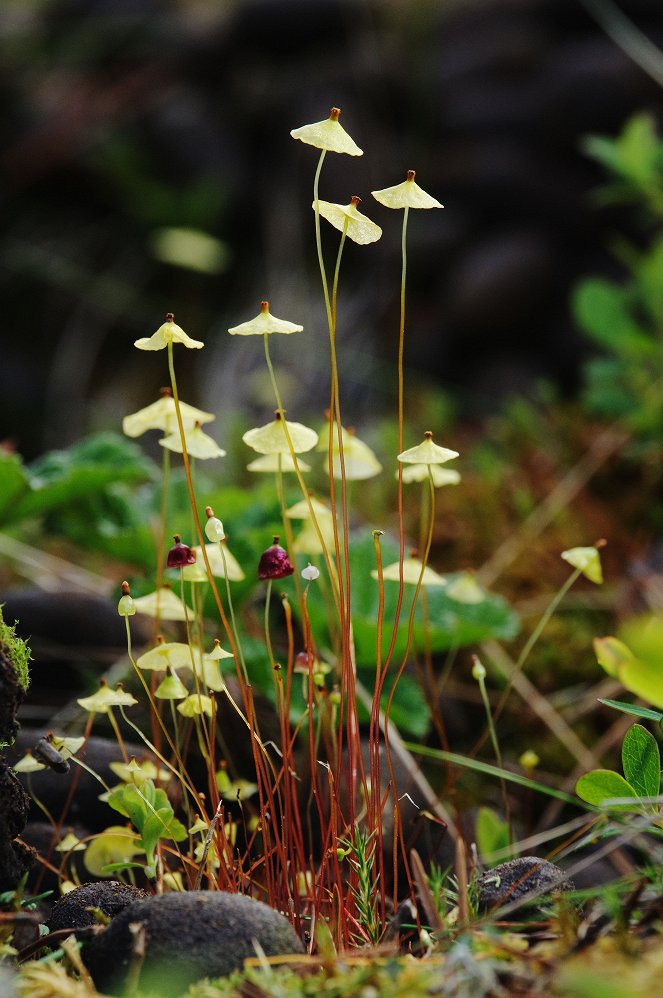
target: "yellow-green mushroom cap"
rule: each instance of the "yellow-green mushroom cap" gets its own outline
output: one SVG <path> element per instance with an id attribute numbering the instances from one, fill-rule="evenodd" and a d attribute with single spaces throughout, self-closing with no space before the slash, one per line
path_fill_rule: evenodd
<path id="1" fill-rule="evenodd" d="M 147 616 L 158 617 L 162 620 L 181 621 L 194 618 L 193 611 L 184 604 L 169 588 L 164 586 L 160 589 L 144 596 L 135 598 L 134 603 L 137 611 Z"/>
<path id="2" fill-rule="evenodd" d="M 165 348 L 171 343 L 180 343 L 190 349 L 201 349 L 205 343 L 193 339 L 178 325 L 174 321 L 173 313 L 168 313 L 166 320 L 152 336 L 141 338 L 133 343 L 136 348 L 147 351 L 157 351 Z"/>
<path id="3" fill-rule="evenodd" d="M 110 687 L 102 680 L 99 689 L 93 694 L 87 697 L 78 699 L 77 702 L 83 709 L 91 713 L 108 713 L 109 708 L 116 706 L 131 706 L 138 702 L 131 694 L 123 690 L 121 684 L 117 685 L 116 690 Z"/>
<path id="4" fill-rule="evenodd" d="M 177 710 L 184 716 L 190 717 L 199 716 L 204 713 L 211 717 L 213 712 L 213 704 L 211 698 L 203 694 L 193 693 L 177 705 Z"/>
<path id="5" fill-rule="evenodd" d="M 363 154 L 363 150 L 361 150 L 339 122 L 340 109 L 333 107 L 328 119 L 307 125 L 291 130 L 290 135 L 294 138 L 320 149 L 333 152 L 358 156 Z"/>
<path id="6" fill-rule="evenodd" d="M 399 454 L 397 458 L 401 463 L 416 464 L 439 464 L 444 463 L 459 456 L 458 452 L 452 450 L 435 444 L 432 439 L 432 433 L 427 431 L 421 444 L 406 450 Z"/>
<path id="7" fill-rule="evenodd" d="M 234 657 L 232 653 L 222 648 L 219 639 L 215 639 L 213 648 L 213 650 L 203 657 L 212 661 L 219 661 L 223 659 L 231 659 Z"/>
<path id="8" fill-rule="evenodd" d="M 331 509 L 312 495 L 308 500 L 304 499 L 300 500 L 292 506 L 287 509 L 286 515 L 289 519 L 302 520 L 306 520 L 311 519 L 311 509 L 316 519 L 332 519 Z"/>
<path id="9" fill-rule="evenodd" d="M 227 330 L 229 334 L 246 336 L 250 335 L 279 334 L 290 334 L 303 331 L 303 326 L 276 317 L 270 314 L 268 301 L 261 301 L 261 312 L 254 318 Z"/>
<path id="10" fill-rule="evenodd" d="M 603 578 L 601 562 L 598 547 L 594 546 L 578 547 L 563 551 L 561 556 L 564 560 L 575 568 L 580 570 L 585 577 L 596 584 L 602 584 Z"/>
<path id="11" fill-rule="evenodd" d="M 283 423 L 286 422 L 288 430 L 295 453 L 301 453 L 312 449 L 318 441 L 318 434 L 310 428 L 296 422 L 282 421 L 278 412 L 275 420 L 268 424 L 247 431 L 242 438 L 245 443 L 260 454 L 289 454 L 290 450 Z"/>
<path id="12" fill-rule="evenodd" d="M 311 521 L 305 523 L 305 525 L 302 530 L 293 541 L 293 552 L 297 554 L 314 555 L 323 553 L 324 551 L 320 538 Z M 328 551 L 332 547 L 334 542 L 333 521 L 330 519 L 323 519 L 318 521 L 318 527 Z"/>
<path id="13" fill-rule="evenodd" d="M 189 695 L 189 691 L 176 674 L 171 670 L 155 690 L 154 694 L 156 698 L 167 700 L 181 700 L 185 698 Z"/>
<path id="14" fill-rule="evenodd" d="M 435 488 L 447 485 L 455 485 L 459 483 L 461 479 L 460 473 L 454 469 L 441 468 L 439 465 L 419 464 L 412 464 L 402 469 L 402 479 L 404 483 L 420 482 L 427 480 L 431 477 Z M 394 478 L 399 479 L 398 471 L 396 471 Z"/>
<path id="15" fill-rule="evenodd" d="M 191 429 L 185 429 L 185 435 L 186 447 L 188 455 L 197 459 L 206 460 L 226 456 L 226 451 L 220 448 L 214 439 L 203 431 L 198 424 Z M 181 437 L 178 431 L 160 439 L 159 444 L 172 452 L 179 453 L 183 452 Z"/>
<path id="16" fill-rule="evenodd" d="M 449 583 L 445 594 L 457 602 L 469 605 L 475 605 L 483 602 L 486 598 L 486 594 L 477 582 L 471 572 L 462 572 L 460 575 Z"/>
<path id="17" fill-rule="evenodd" d="M 317 205 L 320 215 L 328 221 L 335 228 L 341 232 L 345 231 L 347 236 L 355 242 L 362 245 L 370 244 L 378 240 L 382 234 L 381 228 L 358 210 L 359 198 L 355 196 L 348 205 L 342 205 L 321 200 L 314 202 L 312 206 L 315 211 Z"/>
<path id="18" fill-rule="evenodd" d="M 131 438 L 135 438 L 152 429 L 159 430 L 168 434 L 174 432 L 177 427 L 176 407 L 172 395 L 164 393 L 159 400 L 142 409 L 123 418 L 122 425 L 123 433 Z M 215 419 L 215 415 L 201 410 L 186 403 L 180 402 L 180 411 L 185 431 L 191 428 L 197 423 L 202 425 Z"/>
<path id="19" fill-rule="evenodd" d="M 205 548 L 212 573 L 215 577 L 226 578 L 230 581 L 243 581 L 245 575 L 239 564 L 223 541 L 223 556 L 220 549 L 220 543 L 205 544 Z M 194 582 L 204 582 L 208 580 L 201 548 L 195 545 L 192 550 L 196 557 L 195 563 L 182 569 L 182 576 L 185 581 Z"/>
<path id="20" fill-rule="evenodd" d="M 175 668 L 190 666 L 191 658 L 191 652 L 188 644 L 181 642 L 166 642 L 160 641 L 157 645 L 137 658 L 136 663 L 142 671 L 165 671 L 169 665 Z"/>
<path id="21" fill-rule="evenodd" d="M 445 578 L 427 565 L 421 576 L 423 564 L 418 558 L 412 556 L 403 560 L 403 580 L 405 584 L 417 585 L 422 576 L 422 585 L 427 587 L 443 586 L 447 583 Z M 400 582 L 400 567 L 398 561 L 384 567 L 383 572 L 383 579 L 390 581 Z M 377 570 L 372 570 L 371 575 L 375 580 L 379 578 Z"/>
<path id="22" fill-rule="evenodd" d="M 405 181 L 398 185 L 372 192 L 372 196 L 379 202 L 387 207 L 394 209 L 414 208 L 419 209 L 444 208 L 444 206 L 436 199 L 423 190 L 415 181 L 415 171 L 409 170 Z"/>
<path id="23" fill-rule="evenodd" d="M 344 438 L 343 453 L 343 461 L 345 472 L 345 479 L 350 480 L 366 480 L 382 472 L 382 466 L 371 448 L 352 433 L 348 433 L 347 438 Z M 342 475 L 340 452 L 336 449 L 332 455 L 332 472 L 334 478 L 341 479 Z"/>
<path id="24" fill-rule="evenodd" d="M 283 473 L 296 471 L 293 456 L 289 453 L 281 454 L 267 454 L 255 459 L 247 465 L 247 470 L 256 473 L 275 473 L 280 470 Z M 301 472 L 309 472 L 312 467 L 302 460 L 298 460 L 298 467 Z"/>

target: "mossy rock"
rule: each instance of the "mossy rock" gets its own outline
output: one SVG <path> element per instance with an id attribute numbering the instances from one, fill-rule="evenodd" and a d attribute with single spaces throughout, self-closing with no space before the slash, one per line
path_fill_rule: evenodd
<path id="1" fill-rule="evenodd" d="M 201 979 L 225 976 L 242 967 L 245 959 L 256 956 L 256 943 L 267 957 L 282 954 L 302 954 L 304 949 L 290 922 L 283 916 L 265 904 L 245 896 L 221 892 L 192 891 L 154 896 L 130 905 L 114 918 L 109 927 L 88 943 L 83 952 L 84 961 L 98 990 L 111 995 L 122 995 L 129 973 L 135 986 L 167 998 L 178 996 L 192 983 Z M 144 960 L 138 972 L 138 980 L 132 976 L 141 959 L 134 956 L 141 927 L 144 934 Z"/>
<path id="2" fill-rule="evenodd" d="M 531 899 L 532 903 L 541 903 L 552 894 L 574 890 L 574 885 L 559 867 L 545 859 L 533 856 L 525 856 L 501 864 L 480 876 L 477 881 L 479 911 L 486 912 L 512 903 Z"/>
<path id="3" fill-rule="evenodd" d="M 15 628 L 5 623 L 2 614 L 2 609 L 0 606 L 0 749 L 12 743 L 16 736 L 18 725 L 16 719 L 17 710 L 24 697 L 29 685 L 29 671 L 30 651 L 25 641 L 15 635 Z"/>
<path id="4" fill-rule="evenodd" d="M 75 930 L 93 925 L 98 922 L 93 909 L 98 909 L 111 920 L 132 903 L 150 896 L 141 889 L 115 881 L 102 881 L 83 884 L 64 895 L 56 902 L 46 922 L 50 932 L 65 929 Z"/>

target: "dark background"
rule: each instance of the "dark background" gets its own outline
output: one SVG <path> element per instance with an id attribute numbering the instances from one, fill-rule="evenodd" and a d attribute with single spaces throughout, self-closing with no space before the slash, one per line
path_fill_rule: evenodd
<path id="1" fill-rule="evenodd" d="M 454 393 L 463 415 L 481 414 L 510 392 L 528 392 L 542 375 L 573 393 L 586 347 L 569 314 L 569 290 L 582 274 L 615 271 L 608 243 L 628 216 L 592 205 L 589 193 L 603 175 L 579 150 L 586 133 L 615 134 L 634 111 L 649 110 L 660 117 L 661 88 L 621 50 L 578 0 L 218 0 L 52 0 L 7 0 L 0 8 L 0 295 L 0 434 L 27 457 L 73 441 L 92 428 L 117 428 L 122 415 L 153 401 L 167 377 L 165 355 L 136 352 L 132 340 L 153 333 L 170 309 L 189 334 L 207 343 L 201 352 L 176 351 L 184 399 L 219 413 L 217 440 L 240 407 L 268 419 L 271 403 L 261 375 L 261 342 L 232 340 L 224 330 L 256 314 L 260 299 L 269 298 L 275 315 L 305 324 L 305 334 L 273 345 L 292 419 L 320 413 L 326 389 L 326 329 L 314 249 L 311 200 L 316 151 L 290 139 L 290 128 L 326 117 L 332 104 L 342 108 L 342 122 L 366 154 L 360 158 L 327 156 L 320 197 L 346 203 L 354 193 L 385 234 L 375 247 L 348 246 L 342 272 L 339 334 L 348 421 L 361 422 L 382 411 L 393 397 L 398 315 L 401 216 L 374 203 L 369 190 L 399 183 L 413 167 L 422 186 L 446 205 L 444 211 L 411 212 L 406 363 L 414 392 L 432 382 Z M 155 248 L 161 229 L 187 227 L 219 239 L 221 255 L 210 273 L 162 260 Z M 660 0 L 630 0 L 621 7 L 652 41 L 663 44 Z M 327 228 L 327 250 L 332 263 L 337 241 Z M 612 8 L 590 0 L 601 16 Z"/>

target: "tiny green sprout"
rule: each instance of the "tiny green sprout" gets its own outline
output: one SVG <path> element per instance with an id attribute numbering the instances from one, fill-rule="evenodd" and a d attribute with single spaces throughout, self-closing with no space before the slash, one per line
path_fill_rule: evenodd
<path id="1" fill-rule="evenodd" d="M 135 603 L 130 594 L 129 582 L 123 580 L 121 588 L 122 595 L 118 603 L 118 614 L 123 617 L 133 616 L 137 613 Z"/>
<path id="2" fill-rule="evenodd" d="M 356 156 L 362 155 L 364 153 L 340 124 L 339 119 L 341 112 L 339 108 L 333 107 L 328 119 L 307 125 L 291 130 L 290 134 L 293 138 L 325 151 L 340 153 Z"/>
<path id="3" fill-rule="evenodd" d="M 320 570 L 310 563 L 301 571 L 302 577 L 308 582 L 310 582 L 318 579 L 320 575 Z"/>
<path id="4" fill-rule="evenodd" d="M 139 702 L 129 693 L 124 691 L 119 682 L 114 690 L 107 685 L 106 681 L 102 679 L 98 690 L 90 696 L 78 699 L 77 702 L 83 709 L 91 713 L 96 713 L 105 714 L 109 713 L 109 709 L 115 706 L 131 706 Z"/>
<path id="5" fill-rule="evenodd" d="M 184 604 L 172 591 L 167 585 L 156 591 L 134 599 L 134 604 L 137 612 L 152 617 L 158 617 L 162 620 L 183 621 L 194 618 L 193 611 Z"/>
<path id="6" fill-rule="evenodd" d="M 446 579 L 428 566 L 424 568 L 422 563 L 413 553 L 409 558 L 405 558 L 402 563 L 402 575 L 404 584 L 418 585 L 421 578 L 421 585 L 425 587 L 437 587 L 446 585 Z M 398 561 L 384 567 L 383 572 L 384 581 L 400 582 L 400 562 Z M 379 572 L 375 568 L 370 574 L 375 579 L 379 579 Z"/>
<path id="7" fill-rule="evenodd" d="M 228 334 L 245 336 L 249 335 L 280 334 L 290 334 L 303 331 L 303 326 L 276 317 L 270 314 L 268 301 L 262 301 L 260 313 L 255 318 L 228 329 Z"/>
<path id="8" fill-rule="evenodd" d="M 448 485 L 454 485 L 459 484 L 461 477 L 459 472 L 454 469 L 443 468 L 438 465 L 430 465 L 421 463 L 408 465 L 402 469 L 402 477 L 403 483 L 422 482 L 432 478 L 433 484 L 436 488 L 442 487 Z M 397 480 L 399 475 L 397 470 L 394 476 Z"/>
<path id="9" fill-rule="evenodd" d="M 418 445 L 402 452 L 396 457 L 400 462 L 410 464 L 424 464 L 428 465 L 437 464 L 442 464 L 459 456 L 458 452 L 438 445 L 433 442 L 433 436 L 431 431 L 427 431 L 424 435 L 424 440 Z"/>
<path id="10" fill-rule="evenodd" d="M 122 431 L 127 437 L 135 438 L 152 429 L 159 430 L 168 434 L 173 433 L 178 428 L 175 403 L 170 388 L 161 388 L 161 397 L 158 401 L 136 412 L 124 417 L 122 423 Z M 185 432 L 197 423 L 202 425 L 214 420 L 216 416 L 181 401 L 179 401 L 180 412 Z"/>
<path id="11" fill-rule="evenodd" d="M 387 207 L 394 209 L 402 209 L 409 208 L 420 209 L 443 208 L 444 206 L 420 187 L 415 181 L 415 170 L 408 170 L 406 180 L 398 185 L 371 192 L 373 197 L 380 203 Z"/>
<path id="12" fill-rule="evenodd" d="M 225 534 L 222 521 L 214 515 L 214 511 L 211 506 L 207 506 L 205 510 L 207 519 L 205 525 L 205 534 L 210 542 L 220 542 L 225 539 Z"/>
<path id="13" fill-rule="evenodd" d="M 588 547 L 577 547 L 562 552 L 561 557 L 576 569 L 580 570 L 585 577 L 596 584 L 601 584 L 603 581 L 602 569 L 599 550 L 606 545 L 606 540 L 598 540 L 594 546 Z"/>
<path id="14" fill-rule="evenodd" d="M 185 427 L 184 434 L 188 456 L 201 460 L 207 460 L 226 456 L 226 451 L 219 447 L 215 440 L 201 429 L 200 424 L 196 422 L 193 428 L 188 430 Z M 182 441 L 179 432 L 174 432 L 159 440 L 159 445 L 173 452 L 183 453 Z"/>
<path id="15" fill-rule="evenodd" d="M 254 460 L 247 465 L 247 470 L 253 473 L 284 473 L 288 472 L 297 473 L 292 455 L 288 453 L 280 454 L 281 453 L 264 455 Z M 299 459 L 298 466 L 300 472 L 311 472 L 311 467 L 305 462 Z"/>
<path id="16" fill-rule="evenodd" d="M 271 423 L 246 431 L 242 438 L 245 443 L 260 454 L 270 455 L 290 453 L 290 448 L 283 423 L 279 412 Z M 318 441 L 318 434 L 310 428 L 296 422 L 286 421 L 293 449 L 297 454 L 311 450 Z"/>
<path id="17" fill-rule="evenodd" d="M 169 344 L 180 343 L 190 349 L 199 349 L 205 346 L 203 342 L 191 338 L 180 326 L 175 323 L 173 313 L 168 313 L 165 321 L 151 337 L 145 337 L 133 342 L 136 348 L 147 351 L 155 351 L 167 348 Z"/>
<path id="18" fill-rule="evenodd" d="M 361 245 L 366 245 L 378 241 L 382 234 L 382 229 L 357 209 L 361 199 L 354 195 L 348 205 L 343 205 L 320 200 L 313 202 L 312 207 L 324 218 L 335 228 L 345 234 L 354 242 Z"/>

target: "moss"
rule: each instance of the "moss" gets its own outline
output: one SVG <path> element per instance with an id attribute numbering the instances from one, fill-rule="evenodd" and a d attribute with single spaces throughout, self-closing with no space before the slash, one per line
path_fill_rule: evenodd
<path id="1" fill-rule="evenodd" d="M 9 653 L 9 657 L 16 672 L 18 681 L 23 691 L 27 692 L 30 683 L 29 668 L 29 663 L 31 659 L 31 653 L 27 642 L 15 634 L 16 623 L 12 626 L 5 622 L 2 613 L 2 608 L 0 604 L 0 646 L 5 646 Z"/>

